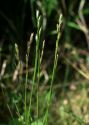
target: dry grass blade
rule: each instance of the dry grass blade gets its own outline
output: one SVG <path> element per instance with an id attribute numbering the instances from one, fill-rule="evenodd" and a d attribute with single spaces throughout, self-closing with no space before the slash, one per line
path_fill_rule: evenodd
<path id="1" fill-rule="evenodd" d="M 4 75 L 7 64 L 7 60 L 4 60 L 4 61 L 2 65 L 0 76 L 1 79 Z"/>

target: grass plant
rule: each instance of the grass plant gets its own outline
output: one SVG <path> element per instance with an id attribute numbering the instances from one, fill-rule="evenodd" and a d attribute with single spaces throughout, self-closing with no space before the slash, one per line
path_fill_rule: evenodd
<path id="1" fill-rule="evenodd" d="M 36 12 L 37 26 L 37 32 L 35 36 L 36 47 L 35 54 L 35 60 L 33 76 L 32 81 L 32 85 L 29 100 L 29 105 L 27 105 L 27 92 L 28 76 L 29 72 L 28 71 L 29 67 L 28 62 L 30 50 L 32 41 L 33 41 L 33 36 L 35 35 L 31 34 L 30 39 L 27 45 L 26 63 L 26 71 L 25 88 L 24 109 L 24 116 L 19 116 L 20 122 L 22 117 L 23 121 L 22 119 L 22 124 L 29 125 L 33 124 L 33 122 L 31 114 L 32 104 L 33 106 L 32 102 L 33 94 L 35 90 L 35 86 L 36 88 L 36 108 L 37 112 L 36 117 L 36 124 L 39 125 L 39 118 L 40 120 L 39 112 L 40 108 L 39 110 L 39 88 L 41 69 L 41 65 L 44 51 L 45 41 L 45 39 L 42 44 L 42 49 L 40 49 L 41 35 L 42 30 L 42 26 L 41 21 L 42 23 L 42 17 L 39 15 L 39 11 Z M 52 93 L 52 88 L 55 76 L 55 74 L 57 66 L 58 58 L 58 54 L 60 34 L 61 34 L 60 29 L 62 21 L 62 15 L 60 15 L 59 22 L 57 25 L 57 37 L 55 50 L 54 61 L 52 74 L 50 84 L 51 82 L 50 86 L 47 105 L 46 110 L 43 117 L 42 124 L 43 125 L 49 124 L 48 123 L 49 108 L 51 103 L 52 97 L 51 99 Z M 16 53 L 16 57 L 19 63 L 19 52 L 18 47 L 15 43 Z M 20 115 L 19 111 L 18 112 Z M 17 108 L 17 105 L 16 106 Z"/>

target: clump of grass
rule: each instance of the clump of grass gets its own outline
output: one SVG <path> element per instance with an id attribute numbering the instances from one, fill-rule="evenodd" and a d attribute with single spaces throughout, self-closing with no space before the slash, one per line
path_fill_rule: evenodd
<path id="1" fill-rule="evenodd" d="M 35 90 L 35 85 L 36 87 L 36 111 L 37 109 L 36 114 L 37 112 L 36 117 L 36 124 L 38 125 L 39 123 L 40 116 L 39 115 L 39 86 L 41 70 L 41 65 L 43 57 L 45 43 L 45 39 L 42 44 L 42 49 L 40 49 L 41 36 L 42 30 L 41 19 L 43 18 L 39 15 L 39 11 L 36 12 L 37 26 L 37 32 L 35 38 L 36 45 L 35 54 L 34 71 L 33 73 L 32 84 L 29 100 L 29 106 L 27 103 L 28 99 L 27 101 L 27 91 L 28 77 L 29 71 L 28 73 L 29 67 L 28 63 L 30 50 L 32 41 L 33 41 L 33 37 L 34 37 L 33 33 L 31 34 L 30 39 L 27 44 L 27 48 L 26 61 L 26 71 L 25 88 L 24 105 L 24 111 L 23 115 L 20 115 L 19 109 L 18 108 L 16 104 L 16 108 L 19 115 L 19 119 L 20 123 L 24 124 L 25 125 L 29 125 L 34 124 L 34 121 L 32 119 L 31 112 L 32 106 L 32 102 L 33 94 Z M 49 109 L 51 103 L 52 89 L 53 84 L 55 76 L 56 68 L 57 68 L 58 56 L 59 42 L 61 31 L 60 33 L 60 28 L 62 21 L 62 15 L 60 15 L 59 22 L 57 25 L 57 37 L 55 50 L 54 61 L 52 74 L 50 87 L 48 97 L 46 110 L 44 115 L 42 119 L 43 119 L 42 121 L 42 125 L 46 125 L 48 123 Z M 19 54 L 19 50 L 17 44 L 15 44 L 16 54 L 16 58 L 18 62 L 19 65 L 20 63 Z"/>

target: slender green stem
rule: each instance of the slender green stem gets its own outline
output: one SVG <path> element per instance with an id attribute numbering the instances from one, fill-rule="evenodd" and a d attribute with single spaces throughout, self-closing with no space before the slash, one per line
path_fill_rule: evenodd
<path id="1" fill-rule="evenodd" d="M 55 55 L 53 68 L 52 75 L 51 83 L 49 93 L 49 97 L 47 105 L 47 108 L 44 119 L 43 120 L 43 125 L 46 124 L 47 124 L 48 118 L 49 109 L 51 101 L 52 92 L 52 88 L 55 76 L 56 66 L 57 68 L 58 56 L 58 46 L 61 33 L 60 32 L 60 28 L 62 21 L 61 23 L 61 18 L 62 18 L 60 15 L 59 24 L 57 24 L 57 38 L 56 42 Z"/>
<path id="2" fill-rule="evenodd" d="M 27 115 L 27 87 L 28 75 L 28 56 L 26 54 L 26 74 L 25 87 L 25 105 L 24 103 L 25 107 L 24 106 L 25 113 L 25 121 L 26 123 Z"/>
<path id="3" fill-rule="evenodd" d="M 35 66 L 34 66 L 34 74 L 33 74 L 33 80 L 32 80 L 32 89 L 31 88 L 30 103 L 29 103 L 29 111 L 28 111 L 29 115 L 28 115 L 28 119 L 29 119 L 29 115 L 30 115 L 31 118 L 31 105 L 32 105 L 32 95 L 33 95 L 34 85 L 35 85 L 36 77 L 37 77 L 37 70 L 39 70 L 38 62 L 39 63 L 39 42 L 40 42 L 40 35 L 41 35 L 41 30 L 43 29 L 40 27 L 40 20 L 41 20 L 41 17 L 37 15 L 36 54 L 35 54 Z M 37 110 L 38 110 L 38 97 L 37 97 Z M 37 68 L 38 67 L 38 68 Z M 38 96 L 38 95 L 37 96 Z"/>

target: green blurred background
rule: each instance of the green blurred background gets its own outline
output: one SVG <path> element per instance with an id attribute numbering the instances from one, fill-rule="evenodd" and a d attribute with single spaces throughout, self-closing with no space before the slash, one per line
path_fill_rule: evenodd
<path id="1" fill-rule="evenodd" d="M 52 72 L 52 68 L 54 53 L 56 37 L 56 25 L 60 16 L 61 12 L 63 16 L 63 22 L 61 28 L 61 36 L 59 44 L 59 52 L 58 67 L 56 73 L 55 82 L 53 86 L 55 90 L 53 96 L 55 98 L 54 101 L 57 105 L 59 99 L 61 104 L 64 98 L 65 101 L 67 96 L 68 106 L 71 107 L 72 103 L 70 102 L 71 98 L 75 98 L 76 93 L 82 93 L 81 90 L 85 88 L 83 95 L 89 92 L 88 86 L 89 74 L 89 1 L 87 0 L 31 0 L 0 0 L 0 73 L 2 70 L 3 64 L 6 64 L 5 72 L 3 76 L 0 75 L 0 122 L 3 123 L 8 122 L 11 118 L 10 112 L 8 110 L 7 105 L 8 103 L 10 107 L 15 117 L 16 116 L 13 97 L 17 103 L 20 110 L 23 111 L 21 108 L 22 104 L 21 101 L 22 99 L 23 87 L 19 88 L 19 84 L 18 80 L 14 83 L 12 79 L 14 71 L 15 71 L 17 63 L 15 57 L 15 49 L 14 44 L 17 43 L 19 48 L 19 52 L 20 60 L 25 64 L 25 58 L 27 45 L 27 41 L 28 41 L 31 33 L 34 32 L 35 35 L 37 29 L 36 24 L 36 10 L 39 10 L 42 17 L 42 27 L 43 25 L 41 43 L 42 47 L 42 42 L 45 38 L 45 46 L 42 69 L 45 69 L 47 77 L 48 77 L 47 82 L 43 75 L 42 79 L 42 83 L 46 82 L 44 85 L 44 89 L 43 96 L 46 92 L 46 87 L 50 80 L 50 73 Z M 52 125 L 57 118 L 57 125 L 61 124 L 66 125 L 65 123 L 73 124 L 73 118 L 71 122 L 68 121 L 69 117 L 63 119 L 68 120 L 64 123 L 61 115 L 59 119 L 57 112 L 55 116 L 52 114 L 56 109 L 51 112 L 50 118 L 54 116 L 54 121 L 50 120 L 50 124 Z M 33 39 L 29 60 L 29 68 L 33 68 L 34 53 L 35 49 L 35 44 Z M 44 97 L 40 100 L 42 104 Z M 88 101 L 88 94 L 85 101 Z M 31 80 L 31 74 L 28 79 Z M 23 83 L 24 81 L 24 73 L 23 75 Z M 82 103 L 82 98 L 80 98 L 80 99 Z M 89 102 L 86 102 L 87 106 Z M 69 111 L 72 108 L 68 108 Z M 79 96 L 82 97 L 82 95 Z M 56 106 L 51 106 L 54 107 Z"/>

